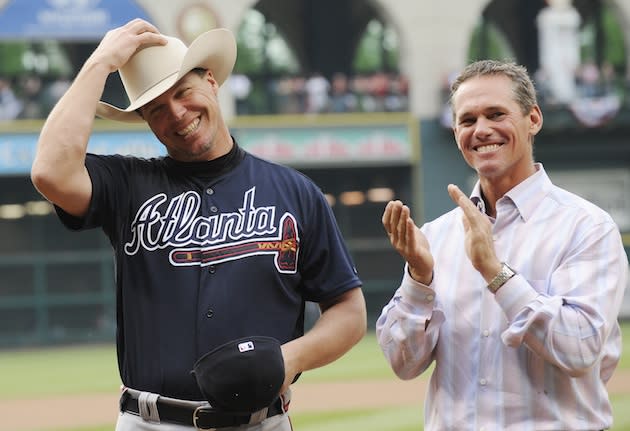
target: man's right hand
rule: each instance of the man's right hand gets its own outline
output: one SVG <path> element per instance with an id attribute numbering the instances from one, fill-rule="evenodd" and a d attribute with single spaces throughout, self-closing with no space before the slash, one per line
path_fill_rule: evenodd
<path id="1" fill-rule="evenodd" d="M 397 199 L 388 203 L 384 211 L 382 218 L 383 225 L 392 245 L 397 252 L 404 258 L 408 265 L 410 274 L 414 280 L 427 285 L 431 283 L 433 275 L 434 261 L 428 241 L 422 232 L 415 224 L 410 215 L 410 208 Z"/>
<path id="2" fill-rule="evenodd" d="M 122 67 L 136 51 L 141 45 L 166 45 L 167 39 L 159 33 L 158 29 L 150 23 L 141 19 L 137 18 L 118 28 L 108 31 L 88 60 L 90 62 L 107 65 L 110 72 L 114 72 Z"/>

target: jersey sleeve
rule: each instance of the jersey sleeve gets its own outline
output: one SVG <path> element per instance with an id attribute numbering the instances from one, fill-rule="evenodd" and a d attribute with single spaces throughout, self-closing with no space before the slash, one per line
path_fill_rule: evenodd
<path id="1" fill-rule="evenodd" d="M 121 214 L 128 214 L 124 210 L 128 205 L 128 197 L 119 191 L 124 190 L 129 191 L 129 174 L 130 168 L 128 158 L 118 155 L 101 156 L 87 153 L 85 164 L 92 183 L 92 195 L 87 214 L 83 217 L 76 217 L 69 214 L 59 207 L 55 208 L 60 219 L 67 228 L 74 230 L 83 230 L 101 227 L 108 233 L 114 231 L 116 226 L 121 226 L 122 220 L 120 220 Z"/>
<path id="2" fill-rule="evenodd" d="M 355 265 L 339 228 L 332 210 L 320 189 L 312 183 L 313 202 L 310 214 L 305 222 L 303 243 L 306 245 L 302 256 L 301 271 L 305 291 L 304 295 L 307 300 L 317 302 L 333 298 L 353 288 L 360 287 L 362 283 L 357 273 Z"/>

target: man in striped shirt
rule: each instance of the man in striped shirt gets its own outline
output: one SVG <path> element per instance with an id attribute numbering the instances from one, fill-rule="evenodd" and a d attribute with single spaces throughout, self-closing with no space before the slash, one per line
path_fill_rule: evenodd
<path id="1" fill-rule="evenodd" d="M 413 379 L 434 364 L 425 405 L 425 430 L 597 430 L 611 428 L 613 419 L 606 385 L 617 365 L 621 351 L 621 336 L 617 319 L 628 277 L 628 261 L 617 225 L 608 214 L 591 203 L 552 184 L 543 167 L 533 159 L 533 140 L 544 122 L 532 81 L 524 68 L 513 63 L 485 60 L 469 64 L 451 86 L 454 137 L 465 160 L 479 175 L 470 199 L 456 185 L 448 185 L 448 193 L 458 207 L 418 229 L 411 217 L 409 208 L 400 201 L 389 202 L 381 219 L 393 246 L 406 262 L 402 283 L 376 323 L 378 342 L 395 373 L 402 379 Z"/>

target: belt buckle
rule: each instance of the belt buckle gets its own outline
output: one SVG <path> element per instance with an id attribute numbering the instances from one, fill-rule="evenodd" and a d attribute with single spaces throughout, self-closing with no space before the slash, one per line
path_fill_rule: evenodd
<path id="1" fill-rule="evenodd" d="M 198 413 L 200 411 L 202 411 L 207 407 L 203 406 L 198 406 L 200 407 L 196 407 L 193 413 L 192 418 L 193 425 L 197 430 L 208 431 L 217 431 L 217 428 L 203 428 L 197 425 L 197 422 L 199 418 Z"/>

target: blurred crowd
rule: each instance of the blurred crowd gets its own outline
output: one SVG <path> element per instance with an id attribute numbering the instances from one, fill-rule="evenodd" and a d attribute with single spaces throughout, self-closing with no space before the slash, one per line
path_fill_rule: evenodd
<path id="1" fill-rule="evenodd" d="M 408 79 L 403 75 L 378 72 L 378 73 L 349 76 L 343 73 L 336 73 L 329 79 L 319 73 L 314 73 L 309 76 L 290 76 L 263 81 L 250 78 L 241 74 L 235 74 L 230 77 L 229 84 L 236 101 L 237 115 L 276 114 L 302 114 L 364 112 L 406 112 L 409 108 Z"/>
<path id="2" fill-rule="evenodd" d="M 329 79 L 316 72 L 307 77 L 298 75 L 267 79 L 252 77 L 237 73 L 232 75 L 227 83 L 235 101 L 237 115 L 347 113 L 407 112 L 409 108 L 409 82 L 404 75 L 378 72 L 370 74 L 359 74 L 351 76 L 337 72 Z M 582 124 L 593 127 L 600 125 L 614 116 L 628 99 L 624 94 L 630 90 L 630 86 L 616 75 L 614 70 L 607 66 L 599 67 L 591 63 L 580 64 L 575 77 L 575 95 L 569 103 L 557 103 L 543 73 L 534 74 L 540 103 L 548 109 L 567 107 Z M 12 79 L 0 76 L 0 122 L 18 119 L 42 119 L 46 117 L 56 102 L 70 85 L 70 80 L 62 78 L 48 79 L 32 73 Z M 442 87 L 444 106 L 441 120 L 445 127 L 450 127 L 450 109 L 447 104 L 453 73 L 446 76 Z"/>
<path id="3" fill-rule="evenodd" d="M 594 62 L 584 62 L 579 65 L 576 70 L 573 77 L 574 90 L 570 102 L 577 99 L 603 97 L 617 92 L 619 88 L 619 80 L 615 71 L 612 65 L 604 63 L 600 68 Z M 560 104 L 554 95 L 553 89 L 549 84 L 549 79 L 541 69 L 534 76 L 536 82 L 538 95 L 542 102 L 552 105 Z"/>
<path id="4" fill-rule="evenodd" d="M 18 119 L 41 119 L 46 117 L 56 102 L 66 90 L 70 84 L 69 80 L 61 78 L 51 79 L 47 79 L 35 74 L 29 74 L 13 79 L 0 76 L 0 121 L 8 121 Z"/>
<path id="5" fill-rule="evenodd" d="M 228 85 L 236 103 L 236 115 L 341 113 L 352 112 L 404 112 L 409 110 L 408 93 L 408 79 L 401 75 L 384 73 L 362 74 L 349 77 L 342 73 L 335 73 L 330 80 L 317 72 L 309 76 L 292 76 L 268 79 L 254 79 L 242 74 L 235 73 L 229 78 Z M 0 77 L 0 121 L 8 121 L 18 119 L 44 119 L 56 102 L 70 85 L 70 81 L 65 79 L 48 79 L 33 74 L 14 79 Z"/>

